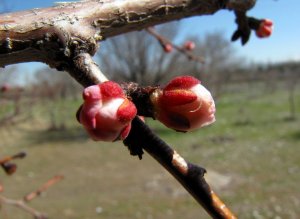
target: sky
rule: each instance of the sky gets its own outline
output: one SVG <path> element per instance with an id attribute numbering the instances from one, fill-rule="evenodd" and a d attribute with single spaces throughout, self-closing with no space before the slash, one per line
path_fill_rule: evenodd
<path id="1" fill-rule="evenodd" d="M 288 61 L 300 61 L 300 30 L 299 26 L 300 16 L 300 0 L 257 0 L 255 7 L 248 12 L 248 16 L 252 16 L 258 18 L 270 18 L 274 23 L 274 31 L 271 37 L 266 39 L 258 39 L 253 32 L 250 41 L 245 46 L 241 46 L 240 42 L 234 42 L 233 45 L 236 49 L 239 55 L 246 58 L 249 62 L 264 63 L 272 63 Z M 201 16 L 184 19 L 180 24 L 181 30 L 179 34 L 183 37 L 190 35 L 203 36 L 210 32 L 220 31 L 224 34 L 225 38 L 230 39 L 232 34 L 235 30 L 236 26 L 233 13 L 223 9 L 212 16 Z M 0 2 L 7 2 L 10 10 L 15 11 L 53 6 L 55 1 L 51 0 L 0 0 Z M 34 66 L 38 67 L 39 65 L 35 63 Z"/>

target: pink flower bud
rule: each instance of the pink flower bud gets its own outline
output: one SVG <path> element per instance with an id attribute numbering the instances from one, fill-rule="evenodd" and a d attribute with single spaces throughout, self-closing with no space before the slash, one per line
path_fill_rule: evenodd
<path id="1" fill-rule="evenodd" d="M 256 33 L 257 37 L 261 38 L 265 38 L 270 36 L 272 34 L 273 28 L 273 23 L 272 21 L 268 19 L 263 19 L 265 20 L 262 20 L 260 24 L 258 30 L 257 28 Z"/>
<path id="2" fill-rule="evenodd" d="M 187 51 L 191 51 L 194 50 L 196 45 L 195 44 L 193 41 L 186 41 L 184 45 L 184 49 L 189 50 Z"/>
<path id="3" fill-rule="evenodd" d="M 173 46 L 171 44 L 167 43 L 168 44 L 164 44 L 163 47 L 164 51 L 167 53 L 169 53 L 173 51 Z"/>
<path id="4" fill-rule="evenodd" d="M 84 103 L 79 109 L 77 114 L 79 122 L 83 125 L 93 140 L 110 141 L 114 141 L 120 139 L 125 139 L 129 133 L 131 126 L 131 121 L 136 116 L 137 110 L 135 106 L 131 101 L 127 99 L 121 87 L 117 83 L 110 81 L 109 81 L 96 85 L 91 86 L 84 89 L 83 94 Z"/>
<path id="5" fill-rule="evenodd" d="M 209 91 L 205 87 L 201 85 L 199 80 L 193 77 L 189 76 L 180 76 L 182 77 L 177 77 L 168 83 L 163 90 L 157 89 L 151 96 L 151 100 L 154 106 L 155 114 L 154 116 L 161 122 L 168 127 L 176 130 L 184 132 L 197 129 L 210 124 L 215 121 L 215 106 L 214 101 Z"/>

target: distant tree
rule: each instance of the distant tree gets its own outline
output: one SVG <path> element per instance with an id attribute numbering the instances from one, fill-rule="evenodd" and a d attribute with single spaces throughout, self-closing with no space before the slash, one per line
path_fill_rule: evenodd
<path id="1" fill-rule="evenodd" d="M 35 80 L 30 93 L 31 98 L 43 103 L 44 106 L 47 106 L 47 112 L 45 118 L 49 120 L 49 130 L 58 130 L 65 129 L 67 120 L 66 119 L 65 111 L 63 110 L 66 106 L 66 100 L 71 98 L 72 99 L 77 99 L 80 95 L 82 90 L 80 86 L 71 78 L 66 74 L 62 74 L 54 69 L 42 68 L 44 69 L 36 70 L 34 78 L 37 80 Z M 52 107 L 54 103 L 56 107 Z M 61 103 L 59 104 L 55 104 L 56 103 Z"/>
<path id="2" fill-rule="evenodd" d="M 194 50 L 195 55 L 202 56 L 204 59 L 204 64 L 197 62 L 190 63 L 187 67 L 185 71 L 191 72 L 195 76 L 199 78 L 204 81 L 204 83 L 208 85 L 212 91 L 215 97 L 220 96 L 225 84 L 229 82 L 231 75 L 235 73 L 237 69 L 241 68 L 243 65 L 243 60 L 237 55 L 236 51 L 230 42 L 230 41 L 225 38 L 222 32 L 219 31 L 215 32 L 209 33 L 201 37 L 193 37 L 189 39 L 196 43 L 196 47 Z"/>
<path id="3" fill-rule="evenodd" d="M 44 95 L 49 97 L 50 98 L 58 98 L 65 99 L 68 97 L 77 98 L 82 89 L 75 81 L 66 74 L 62 74 L 56 70 L 52 69 L 44 68 L 36 71 L 34 77 L 35 79 L 34 84 L 40 88 L 39 96 Z"/>
<path id="4" fill-rule="evenodd" d="M 155 38 L 144 30 L 143 31 L 127 33 L 104 41 L 101 45 L 101 50 L 98 56 L 102 67 L 104 71 L 109 73 L 109 78 L 116 81 L 133 81 L 142 85 L 157 84 L 164 80 L 169 79 L 173 76 L 180 73 L 183 67 L 183 59 L 186 63 L 186 58 L 176 51 L 168 52 L 164 51 L 162 47 Z M 174 41 L 179 29 L 178 22 L 168 24 L 159 26 L 155 29 L 165 37 L 172 41 Z"/>
<path id="5" fill-rule="evenodd" d="M 286 86 L 287 92 L 288 90 L 289 109 L 289 114 L 290 114 L 288 118 L 290 120 L 295 120 L 296 118 L 296 99 L 295 101 L 296 88 L 300 78 L 300 65 L 295 64 L 291 64 L 284 67 L 283 72 L 285 76 Z"/>

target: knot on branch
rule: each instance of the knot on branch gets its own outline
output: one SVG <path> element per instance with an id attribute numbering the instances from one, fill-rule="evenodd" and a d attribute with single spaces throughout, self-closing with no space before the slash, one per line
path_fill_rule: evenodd
<path id="1" fill-rule="evenodd" d="M 130 82 L 128 83 L 122 83 L 121 86 L 122 88 L 125 92 L 128 97 L 134 102 L 136 106 L 138 111 L 138 115 L 155 118 L 154 117 L 154 112 L 153 105 L 150 99 L 151 94 L 157 89 L 160 87 L 158 86 L 152 86 L 142 87 L 137 84 L 137 83 Z"/>

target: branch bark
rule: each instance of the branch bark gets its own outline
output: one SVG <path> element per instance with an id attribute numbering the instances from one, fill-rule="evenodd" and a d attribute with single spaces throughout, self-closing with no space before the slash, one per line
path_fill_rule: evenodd
<path id="1" fill-rule="evenodd" d="M 75 57 L 79 51 L 83 51 L 92 55 L 96 52 L 97 46 L 97 42 L 109 37 L 163 23 L 170 21 L 192 16 L 212 14 L 224 8 L 246 10 L 252 7 L 256 0 L 122 0 L 89 0 L 75 3 L 60 4 L 59 6 L 42 9 L 34 9 L 27 11 L 4 14 L 0 14 L 0 67 L 15 63 L 35 61 L 47 63 L 50 67 L 54 67 L 61 70 L 68 66 L 70 58 Z"/>
<path id="2" fill-rule="evenodd" d="M 181 184 L 207 212 L 212 218 L 219 219 L 236 219 L 236 217 L 214 192 L 206 181 L 204 177 L 206 170 L 201 167 L 188 162 L 167 144 L 158 137 L 137 117 L 133 120 L 131 132 L 128 137 L 124 140 L 124 144 L 126 145 L 135 152 L 140 153 L 139 148 L 141 148 L 145 150 L 167 170 L 171 174 L 178 180 Z"/>

